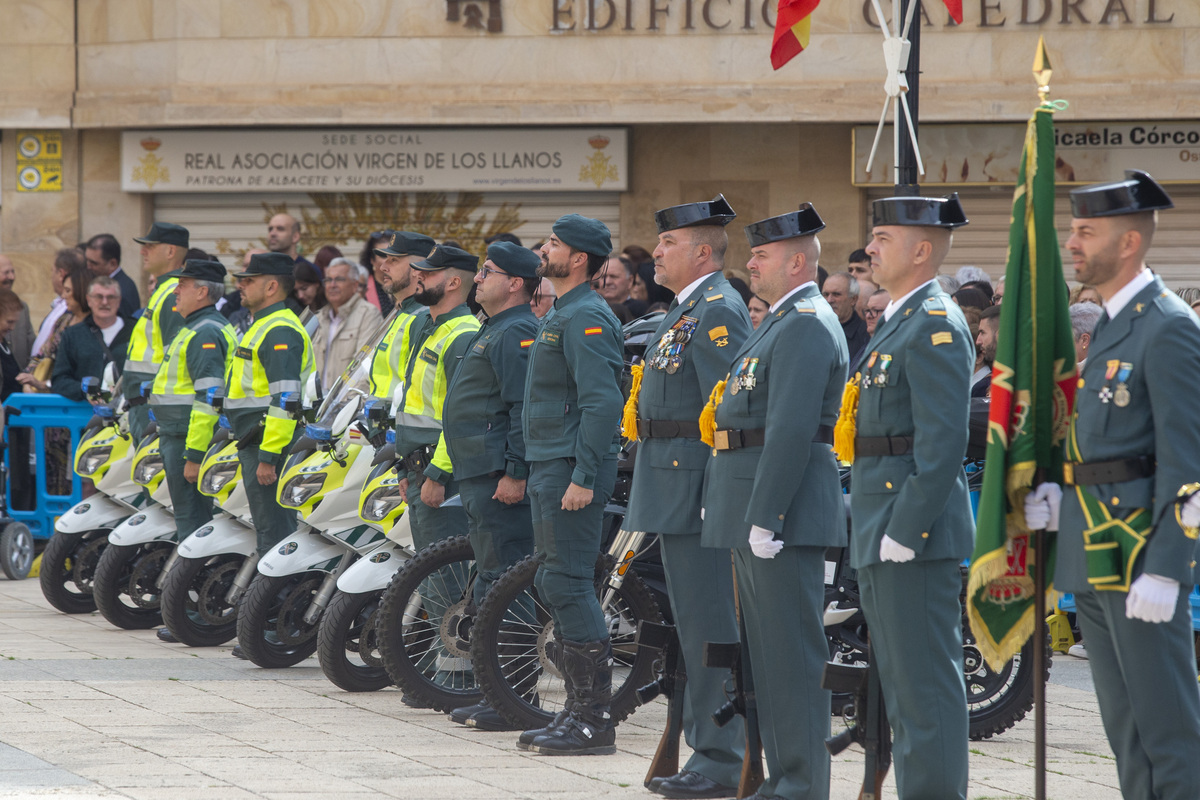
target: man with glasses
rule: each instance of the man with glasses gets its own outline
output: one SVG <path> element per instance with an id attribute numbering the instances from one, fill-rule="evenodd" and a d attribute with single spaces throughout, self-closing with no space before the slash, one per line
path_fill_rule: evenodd
<path id="1" fill-rule="evenodd" d="M 54 392 L 73 400 L 85 400 L 81 385 L 82 379 L 89 376 L 99 376 L 108 362 L 115 363 L 119 371 L 126 365 L 126 351 L 134 321 L 118 314 L 121 297 L 119 285 L 111 278 L 102 276 L 93 279 L 86 294 L 90 311 L 81 324 L 70 326 L 63 331 L 57 352 L 51 381 Z"/>
<path id="2" fill-rule="evenodd" d="M 113 234 L 103 233 L 92 237 L 87 241 L 84 252 L 88 269 L 95 276 L 110 277 L 117 281 L 121 292 L 120 315 L 124 317 L 135 317 L 137 311 L 141 306 L 139 293 L 136 283 L 120 266 L 121 256 L 121 246 Z"/>
<path id="3" fill-rule="evenodd" d="M 330 387 L 365 343 L 371 338 L 382 319 L 379 310 L 365 299 L 357 290 L 358 265 L 346 258 L 334 258 L 327 267 L 323 281 L 327 303 L 318 313 L 318 326 L 312 338 L 317 371 L 324 387 Z"/>
<path id="4" fill-rule="evenodd" d="M 881 318 L 883 313 L 890 301 L 890 296 L 886 289 L 877 289 L 868 299 L 864 315 L 867 331 L 869 336 L 874 336 L 878 323 Z"/>

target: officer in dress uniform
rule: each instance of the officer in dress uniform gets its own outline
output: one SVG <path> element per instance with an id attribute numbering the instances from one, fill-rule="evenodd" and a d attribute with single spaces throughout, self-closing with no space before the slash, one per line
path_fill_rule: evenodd
<path id="1" fill-rule="evenodd" d="M 424 327 L 429 321 L 429 308 L 416 301 L 417 284 L 412 275 L 411 262 L 428 257 L 435 247 L 435 240 L 422 234 L 408 231 L 386 231 L 387 245 L 374 251 L 384 259 L 376 271 L 382 286 L 390 292 L 399 311 L 391 319 L 388 330 L 373 354 L 371 374 L 371 395 L 389 402 L 397 385 L 403 380 L 411 351 L 411 342 L 424 336 Z"/>
<path id="2" fill-rule="evenodd" d="M 698 419 L 714 386 L 727 373 L 731 356 L 739 349 L 751 330 L 748 312 L 740 296 L 721 273 L 728 242 L 725 226 L 737 216 L 722 195 L 711 201 L 674 206 L 654 213 L 660 239 L 654 253 L 656 281 L 677 295 L 656 331 L 644 365 L 634 367 L 642 375 L 629 402 L 636 415 L 636 429 L 626 433 L 640 442 L 625 528 L 658 534 L 672 611 L 687 671 L 684 738 L 694 752 L 678 775 L 651 781 L 651 790 L 668 797 L 723 797 L 735 795 L 745 746 L 741 717 L 721 728 L 712 721 L 712 712 L 725 702 L 725 672 L 703 668 L 703 643 L 738 640 L 729 548 L 701 548 L 700 539 L 703 477 L 710 450 L 701 440 Z"/>
<path id="3" fill-rule="evenodd" d="M 878 668 L 888 716 L 893 728 L 897 786 L 901 800 L 966 798 L 968 770 L 968 721 L 961 635 L 960 562 L 972 553 L 974 526 L 963 466 L 968 437 L 969 384 L 974 367 L 974 348 L 967 324 L 957 305 L 941 289 L 935 277 L 950 247 L 952 229 L 968 223 L 956 195 L 945 198 L 895 197 L 874 201 L 872 238 L 867 248 L 877 283 L 892 296 L 867 350 L 851 369 L 838 427 L 837 451 L 843 459 L 852 460 L 851 507 L 852 512 L 851 563 L 858 571 L 863 608 L 871 632 L 872 666 Z"/>
<path id="4" fill-rule="evenodd" d="M 529 303 L 541 279 L 535 274 L 541 259 L 532 251 L 507 241 L 490 244 L 484 266 L 475 276 L 476 299 L 489 317 L 469 341 L 466 353 L 449 387 L 443 412 L 443 442 L 425 474 L 428 479 L 443 483 L 455 478 L 468 520 L 470 538 L 478 571 L 473 598 L 478 608 L 492 584 L 504 571 L 533 551 L 533 533 L 529 502 L 525 490 L 528 473 L 521 417 L 529 352 L 539 323 Z M 485 701 L 452 711 L 449 719 L 469 727 L 498 731 L 515 729 Z"/>
<path id="5" fill-rule="evenodd" d="M 163 360 L 164 353 L 183 323 L 183 316 L 176 310 L 173 293 L 189 247 L 189 231 L 181 225 L 156 221 L 144 237 L 135 237 L 134 241 L 141 245 L 144 271 L 157 278 L 155 290 L 139 315 L 130 337 L 121 384 L 127 402 L 132 401 L 129 413 L 130 427 L 135 443 L 142 438 L 149 421 L 149 408 L 141 399 L 141 383 L 153 381 Z"/>
<path id="6" fill-rule="evenodd" d="M 839 320 L 816 286 L 820 245 L 816 235 L 825 225 L 813 207 L 806 203 L 797 211 L 757 222 L 744 228 L 752 253 L 748 264 L 753 292 L 771 305 L 763 322 L 732 355 L 728 377 L 714 390 L 715 422 L 706 480 L 702 545 L 733 549 L 738 594 L 749 647 L 749 661 L 757 697 L 761 735 L 769 777 L 753 797 L 803 800 L 828 798 L 831 760 L 823 742 L 830 734 L 830 692 L 820 686 L 828 650 L 823 627 L 825 549 L 845 545 L 844 510 L 836 462 L 830 447 L 849 355 Z"/>
<path id="7" fill-rule="evenodd" d="M 1122 796 L 1131 800 L 1178 800 L 1195 797 L 1200 781 L 1200 703 L 1189 601 L 1200 521 L 1200 495 L 1177 506 L 1177 495 L 1195 493 L 1200 475 L 1200 416 L 1193 398 L 1200 381 L 1200 327 L 1190 309 L 1144 265 L 1160 211 L 1174 207 L 1167 193 L 1146 172 L 1126 171 L 1126 180 L 1081 188 L 1071 192 L 1073 219 L 1067 244 L 1077 280 L 1101 293 L 1105 311 L 1097 326 L 1077 392 L 1064 469 L 1065 499 L 1056 484 L 1044 484 L 1026 498 L 1028 527 L 1059 530 L 1054 588 L 1074 594 L 1106 733 L 1116 758 Z"/>
<path id="8" fill-rule="evenodd" d="M 610 754 L 615 752 L 615 726 L 610 716 L 612 655 L 609 633 L 593 585 L 594 568 L 600 551 L 604 507 L 615 487 L 619 446 L 618 424 L 622 410 L 623 339 L 619 322 L 590 284 L 612 251 L 609 228 L 597 220 L 571 214 L 558 218 L 542 251 L 539 273 L 553 281 L 558 298 L 553 309 L 544 317 L 530 352 L 522 421 L 530 470 L 528 483 L 536 551 L 545 558 L 534 581 L 540 598 L 551 607 L 560 665 L 568 696 L 563 710 L 549 727 L 522 732 L 517 746 L 547 754 Z"/>
<path id="9" fill-rule="evenodd" d="M 228 362 L 236 346 L 235 331 L 214 305 L 223 295 L 226 270 L 219 261 L 190 260 L 185 263 L 174 292 L 176 310 L 183 315 L 183 326 L 167 349 L 163 362 L 154 381 L 149 403 L 157 421 L 162 455 L 179 539 L 183 539 L 212 519 L 212 499 L 199 493 L 197 486 L 201 462 L 210 443 L 218 417 L 207 399 L 208 390 L 223 386 Z M 160 628 L 157 635 L 161 641 L 178 642 L 168 628 Z"/>

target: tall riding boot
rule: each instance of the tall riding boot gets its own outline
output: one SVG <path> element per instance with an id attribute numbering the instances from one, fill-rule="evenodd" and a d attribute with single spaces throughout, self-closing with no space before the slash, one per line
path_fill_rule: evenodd
<path id="1" fill-rule="evenodd" d="M 517 746 L 521 750 L 529 750 L 533 741 L 537 738 L 553 731 L 565 721 L 574 703 L 574 690 L 572 682 L 563 665 L 563 641 L 556 636 L 552 639 L 547 639 L 545 646 L 548 660 L 557 668 L 563 679 L 566 694 L 566 698 L 563 706 L 549 724 L 543 728 L 533 729 L 525 731 L 519 736 Z"/>
<path id="2" fill-rule="evenodd" d="M 612 754 L 616 752 L 615 739 L 615 727 L 610 714 L 612 690 L 612 647 L 609 639 L 585 643 L 577 643 L 563 640 L 563 675 L 569 675 L 574 687 L 574 707 L 560 726 L 535 739 L 529 747 L 533 751 L 550 755 Z"/>

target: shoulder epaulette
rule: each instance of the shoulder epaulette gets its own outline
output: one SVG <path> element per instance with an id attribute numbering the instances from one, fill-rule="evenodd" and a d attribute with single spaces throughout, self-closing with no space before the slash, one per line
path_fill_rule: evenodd
<path id="1" fill-rule="evenodd" d="M 794 302 L 793 306 L 798 313 L 816 313 L 816 307 L 810 299 L 802 298 Z"/>
<path id="2" fill-rule="evenodd" d="M 922 304 L 922 308 L 927 315 L 936 316 L 946 316 L 947 312 L 944 303 L 940 297 L 935 296 L 926 299 Z"/>

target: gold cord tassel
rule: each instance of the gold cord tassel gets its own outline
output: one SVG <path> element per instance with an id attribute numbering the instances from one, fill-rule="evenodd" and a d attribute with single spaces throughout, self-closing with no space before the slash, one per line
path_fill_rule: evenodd
<path id="1" fill-rule="evenodd" d="M 714 446 L 714 435 L 716 430 L 715 413 L 722 399 L 728 378 L 728 374 L 725 379 L 718 382 L 714 387 L 699 419 L 699 424 L 702 441 L 710 447 Z"/>
<path id="2" fill-rule="evenodd" d="M 833 450 L 838 459 L 847 463 L 853 463 L 854 457 L 854 442 L 856 431 L 856 418 L 859 399 L 861 372 L 857 374 L 845 384 L 839 417 L 835 426 Z"/>
<path id="3" fill-rule="evenodd" d="M 635 364 L 630 367 L 632 379 L 629 396 L 624 407 L 622 419 L 622 436 L 631 441 L 636 441 L 638 437 L 637 423 L 638 419 L 637 410 L 644 369 L 644 364 Z"/>

